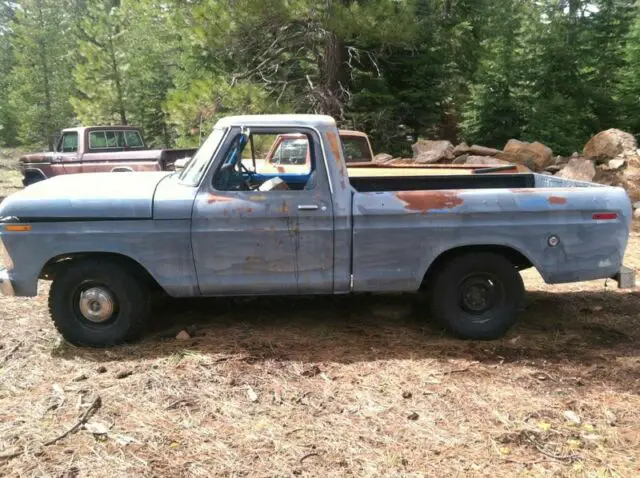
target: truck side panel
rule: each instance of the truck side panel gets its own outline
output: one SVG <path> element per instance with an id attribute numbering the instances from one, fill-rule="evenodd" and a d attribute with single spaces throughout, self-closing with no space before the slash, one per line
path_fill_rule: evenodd
<path id="1" fill-rule="evenodd" d="M 547 283 L 575 282 L 610 277 L 620 271 L 631 219 L 631 206 L 625 191 L 619 188 L 599 188 L 596 196 L 590 188 L 506 189 L 444 191 L 413 191 L 354 193 L 354 290 L 359 291 L 413 291 L 419 288 L 427 270 L 436 258 L 446 251 L 465 246 L 505 246 L 519 252 L 533 264 Z M 594 220 L 593 214 L 602 211 L 615 212 L 619 215 L 615 220 Z M 550 247 L 547 241 L 552 234 L 561 239 L 557 247 Z"/>
<path id="2" fill-rule="evenodd" d="M 7 256 L 2 258 L 16 295 L 25 296 L 35 296 L 37 292 L 37 281 L 45 264 L 51 259 L 69 254 L 94 253 L 109 253 L 123 255 L 139 263 L 166 291 L 169 295 L 177 297 L 194 296 L 198 294 L 197 284 L 191 247 L 189 220 L 166 220 L 162 221 L 144 220 L 124 221 L 53 222 L 40 222 L 32 223 L 32 229 L 29 233 L 3 231 L 2 240 L 5 247 L 12 252 L 12 261 L 20 265 L 19 270 L 14 270 L 11 262 Z"/>

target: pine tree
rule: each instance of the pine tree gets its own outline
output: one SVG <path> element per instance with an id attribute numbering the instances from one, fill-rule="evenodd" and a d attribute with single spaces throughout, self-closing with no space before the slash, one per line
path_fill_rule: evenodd
<path id="1" fill-rule="evenodd" d="M 71 73 L 73 69 L 72 57 L 73 45 L 70 29 L 70 20 L 65 10 L 55 0 L 22 0 L 12 25 L 15 60 L 9 79 L 10 85 L 10 103 L 15 113 L 20 119 L 18 139 L 23 143 L 28 144 L 45 143 L 52 149 L 56 131 L 71 124 L 73 120 L 73 113 L 69 99 L 73 93 L 74 87 Z"/>

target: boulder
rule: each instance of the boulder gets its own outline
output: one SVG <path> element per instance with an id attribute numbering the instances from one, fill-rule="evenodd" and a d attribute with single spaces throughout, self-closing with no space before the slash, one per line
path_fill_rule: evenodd
<path id="1" fill-rule="evenodd" d="M 487 147 L 476 145 L 472 145 L 469 149 L 469 153 L 473 155 L 480 156 L 496 156 L 502 152 L 502 151 L 495 149 Z"/>
<path id="2" fill-rule="evenodd" d="M 567 164 L 571 158 L 569 157 L 557 156 L 552 160 L 552 164 L 559 166 L 563 166 Z M 576 154 L 575 158 L 580 156 Z"/>
<path id="3" fill-rule="evenodd" d="M 609 169 L 613 170 L 617 170 L 622 168 L 626 163 L 626 159 L 624 158 L 616 158 L 618 159 L 613 159 L 608 161 L 608 165 Z"/>
<path id="4" fill-rule="evenodd" d="M 605 161 L 609 159 L 613 159 L 619 156 L 629 157 L 633 157 L 637 156 L 637 144 L 634 136 L 618 129 L 610 129 L 601 132 L 592 137 L 587 143 L 584 148 L 583 153 L 586 158 L 593 159 L 597 161 Z"/>
<path id="5" fill-rule="evenodd" d="M 592 181 L 596 174 L 596 170 L 592 161 L 584 158 L 571 158 L 567 164 L 556 176 L 561 178 L 574 180 L 587 181 Z"/>
<path id="6" fill-rule="evenodd" d="M 527 165 L 531 169 L 538 171 L 544 170 L 551 162 L 553 154 L 552 150 L 540 142 L 529 143 L 520 141 L 515 139 L 510 139 L 505 146 L 504 152 L 514 154 L 519 158 L 516 162 Z M 532 169 L 530 165 L 534 166 Z"/>
<path id="7" fill-rule="evenodd" d="M 420 140 L 412 146 L 414 157 L 416 163 L 424 163 L 429 164 L 441 162 L 446 160 L 450 161 L 454 159 L 454 148 L 450 141 L 442 140 L 438 141 L 428 140 Z"/>
<path id="8" fill-rule="evenodd" d="M 389 154 L 385 153 L 379 153 L 374 156 L 373 161 L 374 163 L 383 164 L 381 163 L 386 163 L 392 160 L 393 156 Z"/>
<path id="9" fill-rule="evenodd" d="M 469 156 L 464 164 L 471 165 L 478 165 L 495 166 L 499 166 L 510 165 L 511 163 L 494 157 L 488 156 Z"/>
<path id="10" fill-rule="evenodd" d="M 529 156 L 526 156 L 514 153 L 506 152 L 500 152 L 497 156 L 497 158 L 515 164 L 521 164 L 525 166 L 529 169 L 533 171 L 537 171 L 537 166 L 533 157 Z"/>
<path id="11" fill-rule="evenodd" d="M 562 169 L 562 166 L 553 164 L 545 168 L 545 172 L 550 172 L 548 173 L 554 174 L 558 172 Z"/>
<path id="12" fill-rule="evenodd" d="M 455 164 L 465 164 L 467 161 L 469 157 L 469 154 L 464 154 L 455 158 L 452 163 Z"/>
<path id="13" fill-rule="evenodd" d="M 453 151 L 453 155 L 456 157 L 469 153 L 469 149 L 470 149 L 469 145 L 467 143 L 463 142 L 455 147 Z"/>

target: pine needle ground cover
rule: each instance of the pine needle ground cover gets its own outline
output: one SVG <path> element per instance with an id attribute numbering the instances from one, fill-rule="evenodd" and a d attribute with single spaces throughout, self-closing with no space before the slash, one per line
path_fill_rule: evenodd
<path id="1" fill-rule="evenodd" d="M 620 291 L 602 281 L 548 288 L 534 271 L 525 272 L 528 293 L 519 324 L 502 340 L 490 342 L 459 341 L 446 335 L 422 317 L 423 303 L 403 296 L 377 297 L 169 301 L 157 307 L 153 329 L 141 343 L 105 350 L 81 349 L 64 343 L 51 325 L 46 306 L 46 283 L 34 299 L 0 297 L 0 475 L 20 477 L 213 476 L 637 476 L 640 472 L 640 297 L 637 292 Z M 640 232 L 633 231 L 626 261 L 632 267 L 640 267 Z M 16 190 L 20 175 L 7 179 L 6 191 Z"/>

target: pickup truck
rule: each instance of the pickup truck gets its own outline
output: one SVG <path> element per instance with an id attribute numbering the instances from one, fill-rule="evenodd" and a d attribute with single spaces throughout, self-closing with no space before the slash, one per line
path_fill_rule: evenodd
<path id="1" fill-rule="evenodd" d="M 24 155 L 19 159 L 24 186 L 58 175 L 78 173 L 99 172 L 169 171 L 173 169 L 174 162 L 180 158 L 193 155 L 197 149 L 149 149 L 144 140 L 139 128 L 130 126 L 96 126 L 64 129 L 57 141 L 54 151 Z"/>
<path id="2" fill-rule="evenodd" d="M 424 312 L 461 339 L 493 339 L 504 335 L 516 321 L 525 286 L 519 272 L 533 266 L 549 285 L 613 277 L 621 288 L 635 287 L 635 271 L 622 265 L 632 218 L 632 205 L 624 189 L 530 173 L 504 167 L 449 167 L 391 168 L 388 176 L 383 166 L 347 168 L 334 119 L 319 115 L 259 115 L 222 118 L 182 172 L 66 175 L 40 182 L 11 195 L 0 204 L 0 241 L 5 269 L 0 271 L 0 290 L 7 295 L 36 296 L 40 279 L 52 281 L 48 301 L 52 321 L 66 340 L 77 345 L 103 347 L 139 339 L 150 319 L 151 298 L 156 291 L 175 297 L 376 293 L 418 293 L 427 298 Z M 311 161 L 307 170 L 259 174 L 242 160 L 254 158 L 255 144 L 268 143 L 275 134 L 304 134 L 309 142 Z"/>

